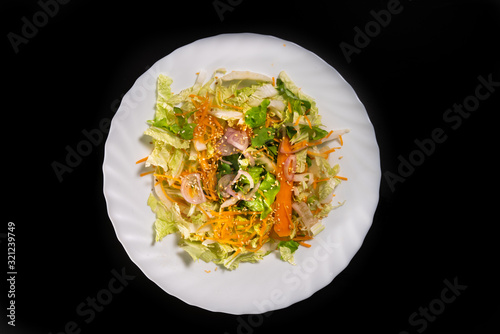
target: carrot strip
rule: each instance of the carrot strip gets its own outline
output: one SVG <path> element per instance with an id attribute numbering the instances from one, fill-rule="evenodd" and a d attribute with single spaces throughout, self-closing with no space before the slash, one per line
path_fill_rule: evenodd
<path id="1" fill-rule="evenodd" d="M 142 177 L 146 175 L 154 173 L 154 170 L 146 172 L 140 174 L 141 178 Z"/>
<path id="2" fill-rule="evenodd" d="M 297 126 L 299 123 L 300 119 L 302 116 L 303 115 L 299 115 L 299 118 L 298 116 L 297 121 L 292 125 Z M 305 115 L 304 117 L 306 117 Z"/>
<path id="3" fill-rule="evenodd" d="M 144 162 L 149 158 L 147 157 L 145 157 L 141 159 L 137 161 L 136 160 L 136 164 L 138 164 Z"/>
<path id="4" fill-rule="evenodd" d="M 330 149 L 326 151 L 322 152 L 322 154 L 330 155 L 328 154 L 335 152 L 337 148 L 333 148 L 331 149 Z"/>
<path id="5" fill-rule="evenodd" d="M 307 153 L 309 155 L 322 157 L 326 159 L 327 157 L 328 159 L 328 155 L 327 155 L 323 153 L 317 153 L 310 150 L 308 150 Z"/>
<path id="6" fill-rule="evenodd" d="M 160 183 L 160 187 L 163 193 L 170 201 L 178 203 L 183 203 L 178 200 L 176 200 L 169 196 L 166 191 L 163 185 L 163 183 Z"/>
<path id="7" fill-rule="evenodd" d="M 280 183 L 280 189 L 276 197 L 275 204 L 276 202 L 276 208 L 274 216 L 274 232 L 280 237 L 287 237 L 290 235 L 292 222 L 291 218 L 292 214 L 292 192 L 293 184 L 286 180 L 284 172 L 284 163 L 290 154 L 281 153 L 282 150 L 286 151 L 290 151 L 290 146 L 288 137 L 284 135 L 278 155 L 277 162 L 277 178 Z"/>
<path id="8" fill-rule="evenodd" d="M 222 105 L 229 107 L 234 109 L 241 110 L 244 108 L 242 107 L 241 107 L 234 105 L 229 104 L 222 102 Z"/>
<path id="9" fill-rule="evenodd" d="M 312 124 L 308 117 L 306 116 L 304 116 L 304 117 L 308 123 L 310 128 L 311 130 L 312 128 Z"/>
<path id="10" fill-rule="evenodd" d="M 340 176 L 335 176 L 335 178 L 346 181 L 348 180 L 348 178 Z"/>

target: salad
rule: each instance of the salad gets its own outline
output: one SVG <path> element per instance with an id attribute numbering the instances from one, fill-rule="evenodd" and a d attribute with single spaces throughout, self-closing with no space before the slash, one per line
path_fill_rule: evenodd
<path id="1" fill-rule="evenodd" d="M 298 87 L 283 70 L 276 78 L 253 72 L 218 69 L 207 79 L 207 72 L 198 72 L 194 85 L 175 94 L 171 90 L 172 78 L 161 74 L 157 81 L 157 98 L 154 119 L 148 121 L 149 127 L 144 133 L 152 139 L 153 149 L 149 156 L 138 161 L 154 169 L 146 174 L 153 174 L 153 189 L 147 202 L 156 216 L 154 223 L 155 243 L 172 233 L 180 233 L 180 246 L 194 259 L 214 263 L 230 270 L 236 269 L 241 262 L 258 262 L 271 253 L 276 253 L 283 260 L 295 265 L 294 253 L 300 246 L 310 247 L 309 241 L 326 227 L 321 222 L 333 209 L 344 203 L 333 202 L 335 189 L 345 178 L 339 175 L 339 164 L 331 165 L 328 160 L 330 154 L 343 146 L 342 135 L 348 133 L 349 129 L 331 130 L 324 129 L 315 101 Z"/>

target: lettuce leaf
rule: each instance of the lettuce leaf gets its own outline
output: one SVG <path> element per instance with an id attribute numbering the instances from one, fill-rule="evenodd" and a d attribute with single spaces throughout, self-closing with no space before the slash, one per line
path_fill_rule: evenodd
<path id="1" fill-rule="evenodd" d="M 167 235 L 174 233 L 178 231 L 173 212 L 166 209 L 164 205 L 152 194 L 150 194 L 147 203 L 155 214 L 157 218 L 154 223 L 155 242 L 159 242 Z"/>
<path id="2" fill-rule="evenodd" d="M 262 127 L 262 128 L 254 132 L 256 136 L 251 139 L 251 146 L 255 148 L 258 148 L 264 145 L 268 142 L 272 141 L 275 137 L 276 131 L 277 130 L 271 127 L 265 128 L 267 127 Z"/>
<path id="3" fill-rule="evenodd" d="M 210 262 L 218 258 L 216 254 L 209 249 L 209 248 L 198 241 L 184 240 L 181 241 L 180 246 L 182 248 L 191 256 L 194 261 L 200 259 L 205 262 Z"/>
<path id="4" fill-rule="evenodd" d="M 223 261 L 223 265 L 228 269 L 231 270 L 237 269 L 240 263 L 243 262 L 249 262 L 254 263 L 259 261 L 263 259 L 264 255 L 266 255 L 266 253 L 258 251 L 256 252 L 249 252 L 245 251 L 247 252 L 242 252 L 236 255 L 235 256 L 236 252 Z"/>
<path id="5" fill-rule="evenodd" d="M 261 219 L 265 218 L 272 212 L 271 207 L 280 188 L 279 182 L 278 182 L 273 174 L 266 172 L 266 174 L 260 185 L 259 190 L 254 200 L 248 201 L 244 201 L 243 205 L 250 209 L 252 211 L 261 211 Z"/>
<path id="6" fill-rule="evenodd" d="M 252 128 L 256 128 L 261 126 L 265 124 L 267 113 L 267 108 L 270 102 L 270 101 L 266 99 L 262 101 L 262 102 L 259 106 L 255 107 L 252 108 L 247 111 L 245 115 L 245 123 Z"/>
<path id="7" fill-rule="evenodd" d="M 173 79 L 165 75 L 161 74 L 158 76 L 157 83 L 157 102 L 161 103 L 166 102 L 172 97 L 171 86 L 172 82 L 173 84 Z"/>
<path id="8" fill-rule="evenodd" d="M 176 148 L 183 149 L 190 149 L 190 141 L 180 138 L 168 130 L 158 127 L 154 126 L 150 126 L 143 134 L 150 136 L 154 139 L 168 144 Z"/>
<path id="9" fill-rule="evenodd" d="M 289 241 L 281 241 L 278 245 L 278 249 L 280 253 L 281 259 L 290 263 L 291 264 L 295 265 L 293 253 L 298 249 L 299 245 L 299 243 L 295 241 L 291 240 Z"/>

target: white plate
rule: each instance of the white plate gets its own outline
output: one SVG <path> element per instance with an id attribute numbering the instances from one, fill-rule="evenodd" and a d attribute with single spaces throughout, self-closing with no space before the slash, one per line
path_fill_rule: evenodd
<path id="1" fill-rule="evenodd" d="M 225 34 L 199 40 L 176 50 L 156 63 L 138 79 L 125 96 L 113 119 L 105 148 L 104 171 L 104 191 L 109 215 L 119 240 L 132 260 L 148 277 L 165 291 L 189 304 L 208 310 L 236 314 L 255 314 L 282 308 L 305 299 L 330 283 L 348 264 L 360 247 L 370 227 L 378 201 L 381 174 L 378 148 L 373 127 L 362 104 L 351 87 L 337 71 L 313 53 L 291 42 L 268 36 L 253 34 Z M 344 136 L 344 146 L 331 161 L 341 163 L 341 175 L 349 178 L 336 191 L 336 200 L 346 200 L 345 205 L 331 212 L 324 222 L 326 229 L 310 242 L 311 248 L 300 247 L 295 256 L 296 267 L 282 261 L 272 253 L 258 264 L 242 263 L 236 271 L 216 270 L 214 263 L 193 262 L 185 252 L 177 246 L 178 236 L 170 235 L 157 244 L 152 244 L 154 215 L 146 204 L 152 185 L 152 177 L 138 177 L 145 170 L 134 162 L 148 155 L 152 148 L 148 139 L 142 135 L 147 128 L 146 120 L 153 119 L 156 98 L 155 87 L 157 77 L 161 72 L 173 78 L 172 88 L 175 93 L 194 84 L 197 72 L 204 69 L 209 75 L 220 66 L 230 70 L 249 70 L 276 77 L 281 70 L 285 70 L 296 84 L 307 94 L 315 99 L 327 129 L 351 128 L 351 132 Z M 344 158 L 338 161 L 338 155 Z"/>

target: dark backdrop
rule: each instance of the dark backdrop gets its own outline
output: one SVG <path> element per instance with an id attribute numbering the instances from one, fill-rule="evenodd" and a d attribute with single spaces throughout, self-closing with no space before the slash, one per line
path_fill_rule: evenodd
<path id="1" fill-rule="evenodd" d="M 0 226 L 1 269 L 1 333 L 145 333 L 177 331 L 219 333 L 284 333 L 320 331 L 331 333 L 486 333 L 498 327 L 499 311 L 497 224 L 498 220 L 498 156 L 497 117 L 500 105 L 500 1 L 458 1 L 396 0 L 370 1 L 254 1 L 246 0 L 194 1 L 109 1 L 59 0 L 23 1 L 3 0 L 1 6 L 3 72 L 2 151 L 4 193 Z M 349 266 L 328 285 L 308 299 L 264 316 L 236 316 L 214 313 L 188 305 L 162 291 L 131 262 L 117 238 L 107 214 L 102 189 L 102 164 L 107 121 L 113 117 L 121 98 L 148 67 L 177 48 L 201 38 L 229 32 L 252 32 L 273 35 L 296 43 L 312 51 L 336 68 L 356 91 L 374 125 L 380 150 L 382 174 L 379 205 L 365 242 Z M 68 148 L 75 149 L 87 133 L 99 128 L 104 137 L 93 144 L 90 153 L 59 179 L 53 169 L 54 161 L 64 163 Z M 117 275 L 126 273 L 126 286 L 105 305 L 90 312 L 92 300 Z M 9 297 L 8 238 L 9 222 L 15 223 L 15 297 Z M 7 325 L 10 301 L 16 300 L 15 327 Z"/>

